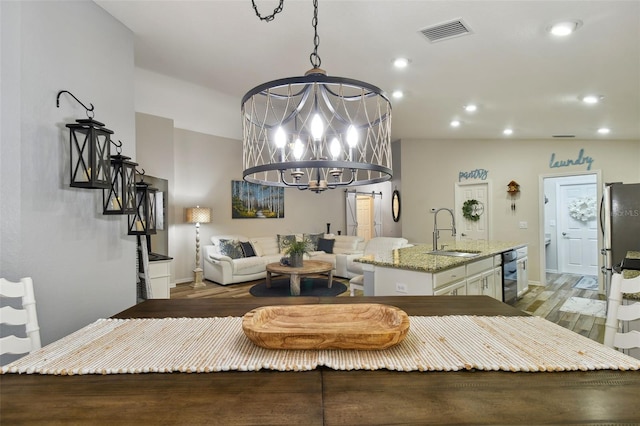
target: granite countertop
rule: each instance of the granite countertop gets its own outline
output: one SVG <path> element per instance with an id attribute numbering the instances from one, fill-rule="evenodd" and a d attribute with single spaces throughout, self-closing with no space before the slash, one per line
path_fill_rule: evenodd
<path id="1" fill-rule="evenodd" d="M 479 252 L 478 256 L 472 257 L 459 257 L 428 254 L 426 253 L 432 250 L 432 245 L 422 244 L 418 244 L 412 247 L 396 249 L 390 252 L 373 255 L 367 255 L 354 260 L 357 262 L 379 266 L 411 270 L 422 272 L 433 273 L 459 266 L 496 255 L 508 250 L 523 247 L 527 243 L 491 241 L 471 241 L 469 242 L 457 242 L 456 244 L 446 247 L 445 250 L 458 250 L 462 251 Z"/>

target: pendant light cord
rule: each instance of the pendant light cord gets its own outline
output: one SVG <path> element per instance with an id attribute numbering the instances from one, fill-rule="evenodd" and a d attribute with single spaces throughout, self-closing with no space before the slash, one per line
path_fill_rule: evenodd
<path id="1" fill-rule="evenodd" d="M 318 21 L 318 0 L 313 0 L 314 13 L 312 20 L 312 25 L 314 29 L 314 49 L 309 58 L 311 64 L 314 69 L 319 69 L 321 65 L 321 59 L 318 53 L 318 49 L 320 41 L 317 29 Z M 282 12 L 284 0 L 280 0 L 279 5 L 274 9 L 272 14 L 264 16 L 260 13 L 254 0 L 252 0 L 252 5 L 257 17 L 261 20 L 267 22 L 273 21 L 278 13 Z"/>
<path id="2" fill-rule="evenodd" d="M 320 41 L 317 29 L 318 21 L 318 0 L 313 0 L 314 10 L 314 14 L 312 20 L 312 25 L 314 29 L 314 51 L 310 55 L 310 59 L 311 65 L 315 68 L 320 68 L 321 63 L 321 59 L 317 52 L 319 45 Z"/>
<path id="3" fill-rule="evenodd" d="M 274 10 L 272 14 L 267 16 L 262 16 L 258 10 L 258 8 L 255 2 L 255 0 L 252 0 L 252 5 L 254 9 L 256 14 L 259 18 L 261 20 L 268 22 L 274 20 L 275 16 L 283 10 L 283 4 L 284 0 L 280 0 L 279 4 Z"/>

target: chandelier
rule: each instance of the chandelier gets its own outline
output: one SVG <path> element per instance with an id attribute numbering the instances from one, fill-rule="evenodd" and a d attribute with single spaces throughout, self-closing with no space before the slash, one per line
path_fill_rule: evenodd
<path id="1" fill-rule="evenodd" d="M 391 104 L 385 93 L 376 86 L 356 80 L 329 76 L 320 68 L 321 60 L 317 52 L 319 44 L 317 25 L 318 0 L 313 0 L 314 14 L 312 21 L 314 32 L 314 49 L 310 56 L 312 68 L 304 76 L 285 78 L 264 83 L 248 91 L 242 99 L 241 107 L 243 127 L 243 178 L 247 181 L 268 186 L 293 187 L 318 193 L 326 190 L 344 186 L 358 186 L 387 181 L 392 177 L 391 162 Z M 269 22 L 282 10 L 283 0 L 271 15 L 263 17 L 252 0 L 254 9 L 260 19 Z"/>

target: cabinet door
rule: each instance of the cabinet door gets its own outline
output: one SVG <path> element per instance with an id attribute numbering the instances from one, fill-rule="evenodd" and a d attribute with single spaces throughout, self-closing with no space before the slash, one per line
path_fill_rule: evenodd
<path id="1" fill-rule="evenodd" d="M 499 266 L 493 269 L 493 278 L 494 292 L 493 297 L 500 301 L 504 300 L 503 299 L 502 276 L 502 268 Z"/>
<path id="2" fill-rule="evenodd" d="M 435 296 L 444 295 L 467 295 L 466 288 L 466 280 L 463 279 L 434 292 Z"/>
<path id="3" fill-rule="evenodd" d="M 518 297 L 525 293 L 524 292 L 528 290 L 528 256 L 517 260 L 517 289 Z"/>
<path id="4" fill-rule="evenodd" d="M 467 278 L 467 289 L 466 293 L 469 295 L 484 295 L 484 290 L 485 280 L 482 274 L 478 274 Z"/>
<path id="5" fill-rule="evenodd" d="M 495 293 L 496 287 L 494 271 L 492 270 L 483 273 L 483 294 L 491 297 L 496 299 Z"/>

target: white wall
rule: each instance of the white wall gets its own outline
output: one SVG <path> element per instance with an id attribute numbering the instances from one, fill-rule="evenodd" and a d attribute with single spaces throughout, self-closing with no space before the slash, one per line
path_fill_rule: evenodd
<path id="1" fill-rule="evenodd" d="M 69 90 L 84 102 L 94 104 L 97 119 L 116 132 L 114 138 L 124 141 L 123 153 L 135 157 L 134 133 L 133 64 L 133 34 L 90 0 L 69 2 L 0 2 L 2 52 L 1 57 L 1 122 L 0 165 L 0 276 L 15 280 L 25 276 L 33 276 L 43 344 L 47 344 L 101 317 L 108 317 L 134 304 L 136 300 L 134 237 L 126 236 L 126 216 L 104 216 L 101 209 L 102 195 L 100 191 L 69 187 L 69 136 L 65 124 L 86 117 L 85 110 L 64 93 L 60 100 L 60 108 L 56 108 L 56 96 L 59 90 Z"/>
<path id="2" fill-rule="evenodd" d="M 433 215 L 428 211 L 432 207 L 454 207 L 454 184 L 459 180 L 459 173 L 483 168 L 488 171 L 487 180 L 491 182 L 493 190 L 491 205 L 493 217 L 490 227 L 491 238 L 495 240 L 527 242 L 529 246 L 529 279 L 534 282 L 540 281 L 540 249 L 539 204 L 544 202 L 544 194 L 539 193 L 539 176 L 545 175 L 587 171 L 587 163 L 565 167 L 550 167 L 551 157 L 555 153 L 555 160 L 577 159 L 580 149 L 584 149 L 584 155 L 594 159 L 590 171 L 601 170 L 603 181 L 640 182 L 640 141 L 590 140 L 573 140 L 569 141 L 539 140 L 526 141 L 520 140 L 437 141 L 429 140 L 402 140 L 402 187 L 403 197 L 402 230 L 404 236 L 414 242 L 430 242 L 433 230 Z M 512 179 L 519 183 L 521 192 L 516 201 L 516 212 L 510 210 L 511 200 L 506 191 L 507 185 Z M 527 222 L 528 229 L 519 228 L 519 222 Z"/>

